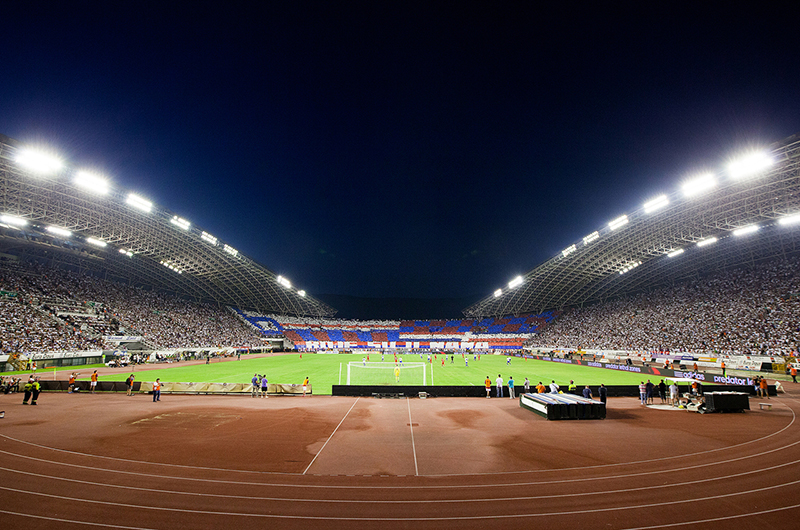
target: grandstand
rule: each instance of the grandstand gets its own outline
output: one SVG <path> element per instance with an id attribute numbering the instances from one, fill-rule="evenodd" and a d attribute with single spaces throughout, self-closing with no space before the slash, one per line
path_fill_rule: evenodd
<path id="1" fill-rule="evenodd" d="M 183 218 L 135 194 L 112 187 L 107 179 L 65 164 L 56 157 L 32 150 L 5 136 L 0 135 L 0 251 L 8 258 L 45 263 L 76 271 L 90 271 L 97 276 L 176 295 L 184 299 L 289 315 L 332 316 L 336 311 L 261 265 L 248 258 L 241 252 Z"/>
<path id="2" fill-rule="evenodd" d="M 653 197 L 640 208 L 621 216 L 566 247 L 562 252 L 465 309 L 463 315 L 475 319 L 532 313 L 536 314 L 608 301 L 661 286 L 668 286 L 715 271 L 722 271 L 776 258 L 797 256 L 800 251 L 800 151 L 800 138 L 793 136 L 762 151 L 737 156 L 724 168 L 688 179 L 678 190 Z"/>

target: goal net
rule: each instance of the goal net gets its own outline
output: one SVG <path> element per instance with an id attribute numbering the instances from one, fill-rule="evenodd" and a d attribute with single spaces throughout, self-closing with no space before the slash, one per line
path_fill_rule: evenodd
<path id="1" fill-rule="evenodd" d="M 396 364 L 392 362 L 349 362 L 347 368 L 347 385 L 374 385 L 378 386 L 405 385 L 425 386 L 427 382 L 427 370 L 426 363 L 410 363 Z"/>

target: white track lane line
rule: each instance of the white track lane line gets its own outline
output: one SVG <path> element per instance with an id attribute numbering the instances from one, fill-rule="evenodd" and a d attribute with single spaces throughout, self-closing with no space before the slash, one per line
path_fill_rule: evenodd
<path id="1" fill-rule="evenodd" d="M 358 521 L 403 521 L 408 522 L 468 520 L 485 520 L 531 518 L 579 515 L 600 513 L 621 512 L 642 509 L 662 508 L 695 502 L 709 501 L 766 492 L 800 484 L 800 479 L 771 486 L 704 497 L 625 506 L 565 511 L 530 513 L 454 516 L 418 517 L 356 517 L 324 515 L 319 516 L 266 513 L 232 512 L 156 506 L 105 501 L 45 493 L 0 486 L 0 490 L 32 496 L 99 505 L 130 508 L 160 512 L 165 512 L 199 514 L 215 516 L 237 516 L 247 518 L 290 519 L 315 520 Z M 800 503 L 773 509 L 777 511 L 800 507 Z M 752 512 L 729 517 L 751 517 Z"/>
<path id="2" fill-rule="evenodd" d="M 311 467 L 317 458 L 319 456 L 338 429 L 345 420 L 356 404 L 360 398 L 360 397 L 355 400 L 353 404 L 342 419 L 323 445 L 322 447 L 314 457 L 302 474 L 305 475 L 310 467 Z"/>
<path id="3" fill-rule="evenodd" d="M 419 476 L 417 457 L 416 453 L 414 437 L 412 420 L 410 406 L 410 400 L 407 396 L 408 413 L 409 419 L 409 424 L 411 435 L 411 439 L 414 459 L 415 471 L 415 475 Z"/>

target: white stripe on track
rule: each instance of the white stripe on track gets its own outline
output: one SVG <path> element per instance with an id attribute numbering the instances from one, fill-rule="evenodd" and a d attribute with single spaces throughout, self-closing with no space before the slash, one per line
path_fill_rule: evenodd
<path id="1" fill-rule="evenodd" d="M 410 404 L 410 400 L 407 396 L 408 413 L 409 419 L 409 425 L 411 433 L 411 437 L 415 469 L 415 476 L 419 476 L 419 474 L 417 458 L 414 439 L 413 426 L 411 415 Z"/>
<path id="2" fill-rule="evenodd" d="M 360 397 L 355 400 L 353 404 L 342 419 L 326 441 L 322 447 L 314 457 L 302 474 L 305 475 L 311 466 L 324 449 L 330 440 L 347 417 L 354 407 L 360 398 Z"/>

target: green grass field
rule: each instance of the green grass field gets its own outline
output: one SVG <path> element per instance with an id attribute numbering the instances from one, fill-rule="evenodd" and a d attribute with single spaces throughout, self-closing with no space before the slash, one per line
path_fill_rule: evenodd
<path id="1" fill-rule="evenodd" d="M 277 355 L 272 357 L 250 358 L 243 356 L 241 360 L 214 361 L 210 364 L 190 365 L 173 364 L 163 369 L 143 371 L 139 373 L 130 369 L 120 369 L 118 375 L 102 376 L 100 380 L 123 381 L 129 373 L 135 373 L 138 381 L 153 381 L 158 377 L 164 382 L 210 382 L 249 383 L 254 373 L 265 374 L 271 383 L 298 384 L 308 375 L 314 394 L 331 395 L 333 384 L 339 384 L 341 367 L 341 384 L 346 384 L 347 362 L 361 362 L 363 356 L 359 354 L 317 354 L 303 353 L 302 360 L 298 354 Z M 468 367 L 459 353 L 453 364 L 447 356 L 445 367 L 441 367 L 441 356 L 433 365 L 433 385 L 468 385 L 483 386 L 487 374 L 493 382 L 499 372 L 506 382 L 512 374 L 517 387 L 522 387 L 525 377 L 529 377 L 532 387 L 541 381 L 547 385 L 552 380 L 565 387 L 572 379 L 579 388 L 584 385 L 631 385 L 647 379 L 646 375 L 551 362 L 511 358 L 510 364 L 506 364 L 507 357 L 502 355 L 483 355 L 478 361 L 470 357 Z M 422 384 L 405 376 L 406 371 L 401 371 L 400 384 Z M 419 355 L 403 355 L 404 363 L 420 363 Z M 426 384 L 431 384 L 431 370 L 429 365 Z M 380 361 L 380 357 L 373 354 L 370 358 L 370 362 Z M 392 361 L 392 356 L 386 355 L 386 362 Z"/>

